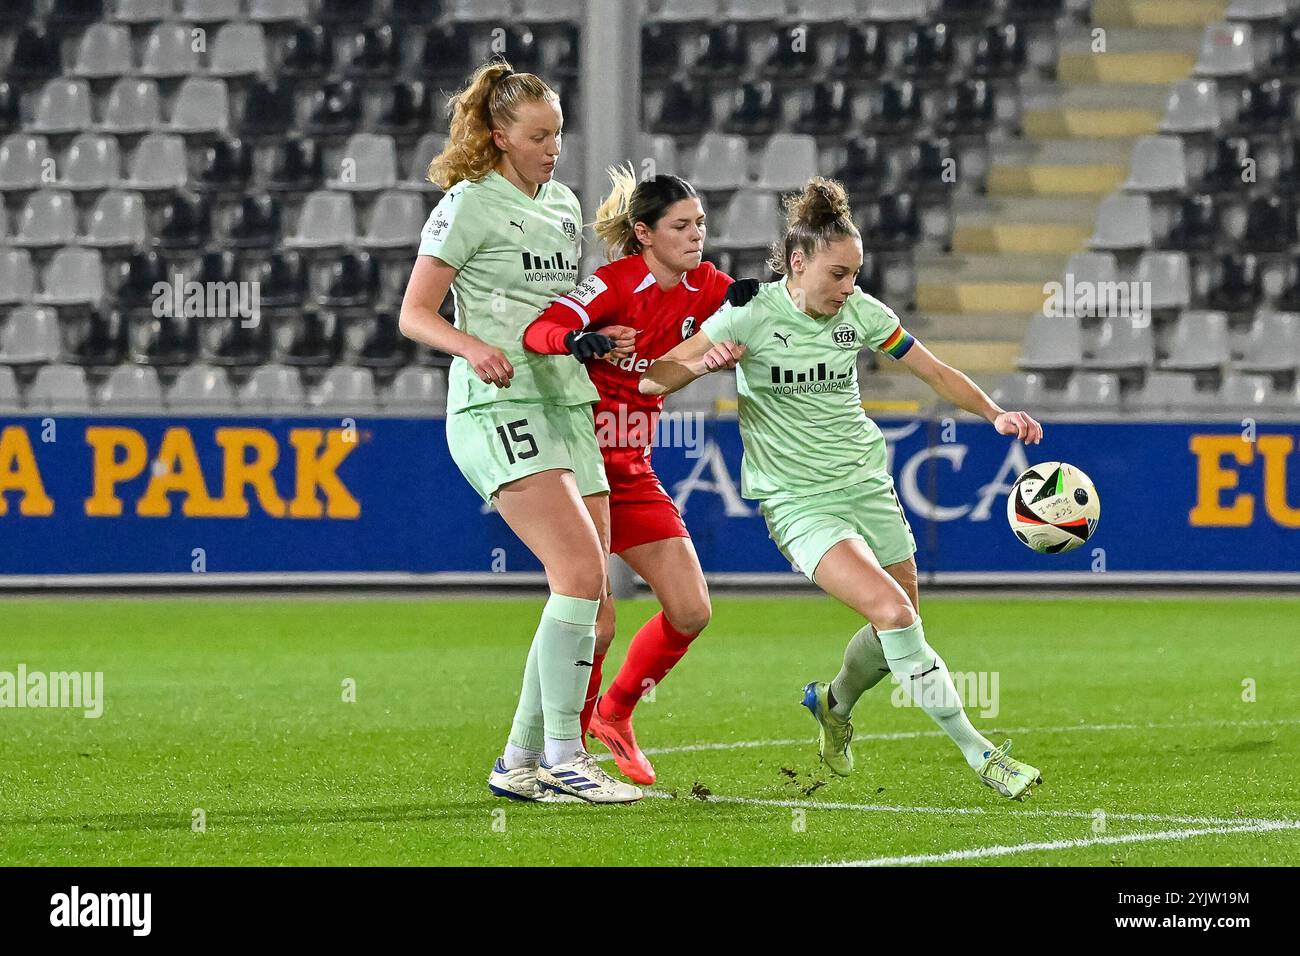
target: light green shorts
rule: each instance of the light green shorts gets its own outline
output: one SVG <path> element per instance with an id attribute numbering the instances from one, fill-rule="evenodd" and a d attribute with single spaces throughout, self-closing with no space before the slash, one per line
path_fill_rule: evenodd
<path id="1" fill-rule="evenodd" d="M 892 477 L 885 475 L 849 487 L 804 497 L 768 499 L 759 504 L 771 537 L 788 560 L 812 581 L 818 564 L 834 544 L 847 539 L 863 540 L 883 567 L 906 560 L 916 552 L 915 539 L 895 493 Z"/>
<path id="2" fill-rule="evenodd" d="M 565 406 L 521 402 L 498 402 L 452 413 L 447 416 L 446 429 L 449 450 L 460 471 L 485 501 L 489 500 L 503 484 L 550 469 L 566 469 L 574 474 L 579 493 L 585 496 L 609 491 L 595 430 L 592 404 Z"/>

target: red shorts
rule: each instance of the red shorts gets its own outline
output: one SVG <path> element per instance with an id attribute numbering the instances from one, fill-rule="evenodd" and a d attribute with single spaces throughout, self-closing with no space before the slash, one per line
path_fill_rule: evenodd
<path id="1" fill-rule="evenodd" d="M 675 504 L 653 472 L 632 475 L 607 474 L 611 488 L 610 496 L 611 552 L 616 554 L 636 546 L 673 537 L 690 537 Z"/>

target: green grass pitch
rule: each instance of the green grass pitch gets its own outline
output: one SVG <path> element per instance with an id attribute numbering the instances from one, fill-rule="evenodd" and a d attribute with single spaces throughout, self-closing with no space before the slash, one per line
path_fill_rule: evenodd
<path id="1" fill-rule="evenodd" d="M 98 720 L 68 710 L 0 709 L 0 863 L 9 865 L 486 864 L 802 864 L 850 861 L 952 862 L 970 865 L 1300 865 L 1300 775 L 1300 654 L 1296 653 L 1297 598 L 1121 598 L 1040 600 L 921 595 L 927 636 L 955 672 L 997 672 L 998 714 L 974 722 L 997 743 L 1010 734 L 1018 755 L 1043 769 L 1046 785 L 1024 804 L 1010 803 L 982 785 L 921 710 L 895 706 L 889 681 L 869 692 L 856 711 L 858 773 L 841 780 L 818 765 L 814 721 L 798 704 L 805 681 L 832 676 L 858 619 L 826 597 L 715 597 L 714 623 L 636 717 L 643 746 L 655 749 L 661 797 L 625 807 L 523 805 L 491 798 L 484 779 L 505 738 L 540 598 L 483 601 L 271 599 L 8 599 L 0 670 L 103 671 L 105 710 Z M 621 603 L 618 642 L 606 666 L 607 682 L 652 602 Z M 355 681 L 356 702 L 343 701 L 347 679 Z"/>

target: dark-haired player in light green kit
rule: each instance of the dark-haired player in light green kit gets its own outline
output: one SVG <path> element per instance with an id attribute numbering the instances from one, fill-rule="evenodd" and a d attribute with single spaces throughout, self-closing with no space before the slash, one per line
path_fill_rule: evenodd
<path id="1" fill-rule="evenodd" d="M 593 405 L 599 397 L 579 359 L 631 353 L 631 329 L 610 327 L 596 333 L 572 333 L 565 341 L 573 355 L 541 355 L 524 350 L 522 332 L 553 300 L 577 285 L 582 213 L 572 190 L 552 178 L 561 147 L 563 117 L 557 95 L 542 80 L 497 61 L 482 66 L 453 101 L 448 147 L 430 164 L 430 179 L 447 190 L 426 224 L 402 306 L 400 325 L 406 336 L 452 355 L 446 429 L 450 453 L 467 480 L 495 509 L 544 566 L 551 592 L 528 653 L 520 696 L 506 747 L 488 777 L 492 793 L 517 800 L 623 803 L 641 799 L 641 790 L 611 777 L 585 752 L 579 720 L 592 664 L 598 609 L 607 591 L 605 558 L 609 537 L 608 486 L 594 428 Z M 437 313 L 449 289 L 455 291 L 455 325 Z"/>
<path id="2" fill-rule="evenodd" d="M 817 177 L 787 203 L 787 235 L 774 249 L 770 266 L 784 278 L 763 285 L 747 305 L 720 309 L 697 333 L 651 366 L 640 380 L 643 393 L 668 394 L 704 374 L 726 368 L 736 368 L 743 452 L 742 495 L 759 501 L 772 538 L 789 560 L 826 592 L 860 613 L 869 623 L 850 639 L 840 672 L 832 682 L 809 682 L 802 701 L 819 722 L 821 756 L 833 771 L 846 776 L 853 769 L 851 710 L 863 693 L 892 671 L 911 698 L 950 736 L 983 782 L 1009 798 L 1022 799 L 1042 780 L 1038 769 L 1009 756 L 1010 740 L 997 748 L 971 726 L 943 659 L 927 643 L 918 610 L 914 538 L 896 496 L 887 466 L 883 434 L 862 409 L 856 370 L 858 351 L 875 348 L 904 363 L 946 400 L 991 422 L 998 432 L 1035 444 L 1043 429 L 1028 413 L 1003 411 L 963 373 L 943 363 L 905 331 L 895 313 L 854 285 L 863 260 L 862 245 L 842 185 Z"/>

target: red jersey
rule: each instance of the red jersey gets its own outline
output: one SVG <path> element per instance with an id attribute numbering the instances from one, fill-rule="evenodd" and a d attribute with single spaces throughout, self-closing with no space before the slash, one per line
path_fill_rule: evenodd
<path id="1" fill-rule="evenodd" d="M 694 334 L 701 324 L 721 307 L 732 278 L 706 262 L 686 274 L 676 286 L 666 291 L 659 286 L 641 254 L 625 256 L 603 266 L 572 291 L 553 302 L 525 331 L 524 344 L 529 350 L 549 354 L 565 354 L 564 336 L 571 330 L 619 325 L 636 329 L 636 351 L 615 365 L 600 358 L 586 362 L 587 371 L 600 396 L 595 411 L 596 428 L 611 485 L 620 477 L 651 473 L 650 456 L 657 419 L 663 404 L 663 397 L 643 395 L 638 390 L 639 379 L 651 363 Z"/>

